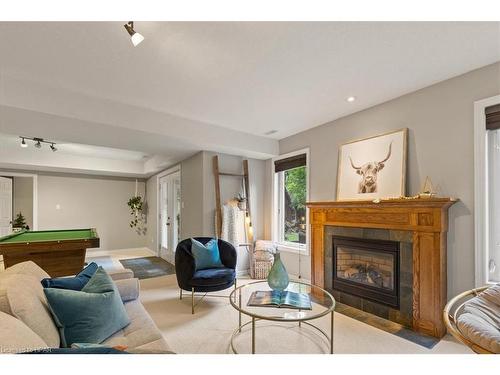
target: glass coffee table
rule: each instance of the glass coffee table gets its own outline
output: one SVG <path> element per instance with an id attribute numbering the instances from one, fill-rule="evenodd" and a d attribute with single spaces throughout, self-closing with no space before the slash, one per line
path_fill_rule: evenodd
<path id="1" fill-rule="evenodd" d="M 329 346 L 329 353 L 333 354 L 334 311 L 335 305 L 335 300 L 331 294 L 322 288 L 306 283 L 292 280 L 286 290 L 298 293 L 307 293 L 311 300 L 312 310 L 302 310 L 279 307 L 264 307 L 248 306 L 247 304 L 252 293 L 256 291 L 267 291 L 271 290 L 266 280 L 262 280 L 249 283 L 236 288 L 230 295 L 230 303 L 239 312 L 239 322 L 238 326 L 231 336 L 231 349 L 236 354 L 238 353 L 234 344 L 234 339 L 242 332 L 242 328 L 251 324 L 251 352 L 255 355 L 256 347 L 256 322 L 260 320 L 279 322 L 298 323 L 300 328 L 303 324 L 313 328 L 319 332 L 328 340 Z M 330 313 L 330 333 L 326 332 L 310 321 L 320 318 Z M 251 320 L 242 325 L 242 315 L 250 316 Z"/>

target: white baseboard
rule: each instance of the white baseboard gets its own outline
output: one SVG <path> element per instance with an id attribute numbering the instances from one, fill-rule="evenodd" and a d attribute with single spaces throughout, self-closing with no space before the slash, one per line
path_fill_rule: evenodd
<path id="1" fill-rule="evenodd" d="M 250 269 L 246 269 L 244 270 L 239 270 L 236 272 L 236 276 L 237 278 L 244 277 L 248 277 L 250 274 Z"/>

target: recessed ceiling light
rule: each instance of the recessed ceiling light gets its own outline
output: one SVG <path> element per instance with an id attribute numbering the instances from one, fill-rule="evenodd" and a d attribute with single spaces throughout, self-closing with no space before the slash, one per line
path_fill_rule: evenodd
<path id="1" fill-rule="evenodd" d="M 131 41 L 134 46 L 134 47 L 138 45 L 144 40 L 144 36 L 134 30 L 134 25 L 133 21 L 129 21 L 128 23 L 124 25 L 125 28 L 129 34 L 131 38 Z"/>
<path id="2" fill-rule="evenodd" d="M 356 97 L 354 96 L 350 96 L 346 98 L 346 101 L 351 103 L 355 101 L 356 99 Z"/>

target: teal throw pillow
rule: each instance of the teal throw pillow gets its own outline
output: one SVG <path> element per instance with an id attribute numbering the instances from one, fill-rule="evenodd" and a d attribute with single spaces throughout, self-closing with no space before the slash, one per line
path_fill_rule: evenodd
<path id="1" fill-rule="evenodd" d="M 118 289 L 110 277 L 100 266 L 92 277 L 81 291 L 50 288 L 45 288 L 44 290 L 51 312 L 60 331 L 61 340 L 63 347 L 69 347 L 74 343 L 93 343 L 98 344 L 129 324 L 130 322 L 120 296 Z"/>
<path id="2" fill-rule="evenodd" d="M 224 266 L 221 261 L 219 252 L 218 243 L 217 239 L 212 239 L 204 245 L 200 242 L 192 238 L 191 239 L 192 244 L 191 251 L 193 256 L 195 260 L 195 266 L 196 270 L 200 270 L 204 269 L 225 267 Z"/>

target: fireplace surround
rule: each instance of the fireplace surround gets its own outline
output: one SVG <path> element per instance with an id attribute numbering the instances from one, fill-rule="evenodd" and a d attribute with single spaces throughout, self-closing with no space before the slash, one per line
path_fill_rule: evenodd
<path id="1" fill-rule="evenodd" d="M 405 252 L 410 252 L 411 265 L 407 264 L 407 260 L 400 260 L 400 265 L 410 269 L 411 278 L 401 276 L 401 281 L 406 280 L 410 285 L 411 292 L 400 293 L 400 309 L 395 311 L 403 312 L 403 304 L 408 309 L 409 317 L 408 326 L 413 330 L 440 338 L 447 332 L 441 315 L 447 299 L 446 263 L 448 220 L 448 210 L 457 200 L 449 198 L 408 199 L 402 198 L 376 201 L 326 202 L 309 202 L 307 205 L 309 209 L 311 262 L 311 280 L 313 284 L 326 288 L 333 284 L 332 277 L 333 260 L 328 258 L 329 249 L 333 249 L 333 236 L 328 235 L 327 231 L 329 227 L 346 228 L 356 228 L 369 234 L 371 230 L 382 229 L 407 233 L 411 238 L 411 243 L 405 242 Z M 347 302 L 353 296 L 339 291 L 341 297 L 339 301 L 351 305 L 356 301 Z M 369 306 L 371 301 L 367 300 L 362 302 Z M 371 307 L 378 309 L 381 303 Z M 337 299 L 338 295 L 333 295 Z"/>

